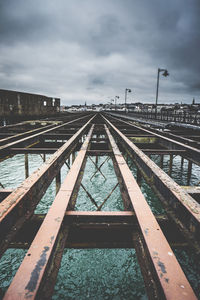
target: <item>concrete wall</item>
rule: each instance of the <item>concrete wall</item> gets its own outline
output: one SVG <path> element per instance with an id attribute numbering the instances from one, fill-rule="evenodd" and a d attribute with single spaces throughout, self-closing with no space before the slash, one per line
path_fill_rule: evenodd
<path id="1" fill-rule="evenodd" d="M 60 111 L 60 99 L 48 97 L 41 95 L 26 93 L 14 91 L 4 90 L 0 90 L 0 117 L 29 116 L 33 116 L 54 115 Z"/>

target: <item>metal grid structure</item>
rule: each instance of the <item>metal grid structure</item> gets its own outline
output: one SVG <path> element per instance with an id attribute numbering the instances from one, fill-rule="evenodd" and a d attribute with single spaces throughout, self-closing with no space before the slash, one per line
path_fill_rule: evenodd
<path id="1" fill-rule="evenodd" d="M 53 293 L 54 287 L 65 247 L 72 248 L 135 248 L 149 299 L 197 299 L 175 256 L 171 247 L 189 247 L 198 258 L 200 251 L 200 207 L 199 203 L 200 195 L 199 188 L 189 187 L 192 167 L 193 163 L 200 165 L 200 150 L 196 147 L 183 143 L 172 136 L 167 136 L 150 128 L 142 127 L 108 114 L 89 114 L 83 113 L 58 122 L 52 122 L 48 124 L 36 123 L 32 129 L 30 124 L 20 124 L 16 133 L 16 128 L 7 126 L 1 129 L 0 151 L 1 161 L 18 153 L 23 153 L 25 157 L 25 168 L 26 180 L 15 190 L 0 189 L 0 224 L 1 232 L 0 251 L 1 255 L 9 248 L 24 248 L 28 249 L 27 253 L 3 299 L 50 299 Z M 96 171 L 104 175 L 101 169 L 107 159 L 112 159 L 118 183 L 110 189 L 110 193 L 98 204 L 83 184 L 82 180 L 86 163 L 92 157 L 96 158 L 92 161 L 96 167 Z M 188 168 L 188 187 L 182 188 L 170 178 L 175 154 L 189 161 Z M 165 214 L 157 216 L 153 214 L 140 188 L 142 177 L 147 182 L 161 202 L 165 210 Z M 56 196 L 46 216 L 33 213 L 35 209 L 51 182 L 56 177 Z M 78 192 L 81 185 L 91 202 L 95 205 L 96 211 L 74 211 Z M 124 211 L 103 211 L 103 207 L 118 186 L 123 202 Z M 28 153 L 40 153 L 44 160 L 42 166 L 35 172 L 29 176 Z M 131 158 L 137 169 L 137 180 L 135 180 L 126 162 L 127 157 Z M 163 155 L 170 155 L 169 174 L 162 171 Z M 64 163 L 70 169 L 62 185 L 60 171 Z M 160 156 L 160 167 L 151 160 L 152 153 Z M 106 156 L 105 161 L 98 165 L 98 156 Z M 50 159 L 46 160 L 45 153 L 51 153 Z"/>

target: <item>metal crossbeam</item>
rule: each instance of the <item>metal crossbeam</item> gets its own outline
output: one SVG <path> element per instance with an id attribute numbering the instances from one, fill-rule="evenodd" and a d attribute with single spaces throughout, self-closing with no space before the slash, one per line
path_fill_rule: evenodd
<path id="1" fill-rule="evenodd" d="M 95 165 L 97 169 L 95 173 L 94 173 L 90 179 L 90 182 L 94 176 L 95 176 L 98 171 L 102 174 L 102 175 L 106 180 L 106 178 L 102 173 L 100 170 L 101 168 L 105 163 L 106 162 L 110 159 L 109 155 L 104 161 L 104 162 L 101 163 L 99 167 L 93 162 Z M 91 160 L 93 161 L 92 158 Z"/>
<path id="2" fill-rule="evenodd" d="M 2 183 L 0 181 L 0 185 L 4 190 L 4 187 Z"/>
<path id="3" fill-rule="evenodd" d="M 80 185 L 86 193 L 90 200 L 91 200 L 92 204 L 94 204 L 98 209 L 98 205 L 94 199 L 84 186 L 82 183 Z M 65 161 L 66 166 L 70 169 L 70 167 L 68 163 L 66 162 Z"/>
<path id="4" fill-rule="evenodd" d="M 113 188 L 106 198 L 104 200 L 100 206 L 98 207 L 97 211 L 100 211 L 103 206 L 110 197 L 119 184 L 118 182 Z"/>

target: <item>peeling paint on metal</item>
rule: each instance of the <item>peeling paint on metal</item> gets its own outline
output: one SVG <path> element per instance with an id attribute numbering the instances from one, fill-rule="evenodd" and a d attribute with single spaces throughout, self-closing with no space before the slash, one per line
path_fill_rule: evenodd
<path id="1" fill-rule="evenodd" d="M 49 252 L 49 247 L 45 246 L 43 251 L 40 257 L 40 258 L 31 274 L 31 277 L 28 283 L 25 288 L 25 289 L 29 291 L 26 294 L 26 298 L 28 298 L 30 297 L 30 293 L 32 293 L 36 288 L 39 277 L 41 271 L 43 266 L 45 265 L 46 261 L 46 257 L 48 250 Z"/>

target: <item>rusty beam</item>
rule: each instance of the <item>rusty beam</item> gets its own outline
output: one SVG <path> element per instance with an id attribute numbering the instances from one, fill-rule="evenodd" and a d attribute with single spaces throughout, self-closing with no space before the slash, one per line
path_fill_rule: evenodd
<path id="1" fill-rule="evenodd" d="M 39 133 L 40 132 L 45 130 L 49 128 L 55 127 L 54 123 L 49 125 L 34 129 L 24 132 L 17 134 L 1 139 L 0 140 L 0 146 L 4 145 L 11 142 L 15 141 L 23 137 L 24 138 L 29 136 L 37 132 Z"/>
<path id="2" fill-rule="evenodd" d="M 123 120 L 120 120 L 124 124 L 128 124 L 135 129 L 137 129 L 148 134 L 153 134 L 155 138 L 156 136 L 158 139 L 159 144 L 163 146 L 167 149 L 174 150 L 185 150 L 186 152 L 184 156 L 186 158 L 190 160 L 194 163 L 198 165 L 200 165 L 200 149 L 190 146 L 180 142 L 167 137 L 163 136 L 160 134 L 156 133 L 150 129 L 145 129 L 141 127 L 134 125 Z M 116 117 L 111 117 L 115 120 L 117 120 L 119 121 Z"/>
<path id="3" fill-rule="evenodd" d="M 53 128 L 47 129 L 38 133 L 32 135 L 18 140 L 17 141 L 9 142 L 9 143 L 2 146 L 0 146 L 0 155 L 4 155 L 7 153 L 9 153 L 9 149 L 16 146 L 22 146 L 26 147 L 26 146 L 36 142 L 37 141 L 38 141 L 42 134 L 46 134 L 47 133 L 55 130 L 56 129 L 63 127 L 68 124 L 71 124 L 75 122 L 83 119 L 88 118 L 88 116 L 84 116 L 84 117 L 79 118 L 66 123 L 64 123 L 61 125 L 54 126 Z"/>
<path id="4" fill-rule="evenodd" d="M 47 153 L 52 154 L 58 150 L 58 148 L 11 148 L 10 151 L 11 154 L 27 154 L 25 153 L 34 154 L 38 154 L 45 153 L 43 154 Z"/>
<path id="5" fill-rule="evenodd" d="M 153 267 L 153 271 L 156 276 L 157 292 L 160 296 L 160 300 L 163 296 L 167 299 L 197 299 L 175 256 L 166 239 L 161 229 L 135 180 L 122 155 L 109 130 L 105 125 L 106 132 L 113 150 L 114 156 L 121 174 L 123 178 L 126 189 L 132 203 L 134 211 L 136 215 L 139 227 L 146 247 L 147 247 L 149 256 Z"/>
<path id="6" fill-rule="evenodd" d="M 9 243 L 27 219 L 31 217 L 37 204 L 44 194 L 53 179 L 58 173 L 60 169 L 72 151 L 82 135 L 84 134 L 94 117 L 94 115 L 80 130 L 57 151 L 35 172 L 30 176 L 11 194 L 0 203 L 0 234 L 1 238 L 0 249 L 0 255 L 2 255 L 6 249 Z"/>
<path id="7" fill-rule="evenodd" d="M 76 248 L 95 248 L 99 247 L 101 248 L 105 246 L 110 248 L 121 247 L 119 248 L 128 247 L 133 248 L 135 245 L 132 240 L 131 236 L 138 233 L 137 222 L 135 213 L 132 211 L 101 211 L 103 212 L 95 211 L 66 211 L 64 219 L 64 226 L 69 226 L 69 238 L 67 239 L 65 247 Z M 45 215 L 43 214 L 36 214 L 29 220 L 23 226 L 15 238 L 9 245 L 10 248 L 23 248 L 28 249 L 30 246 L 37 232 L 44 221 Z M 179 231 L 174 228 L 173 223 L 164 215 L 155 215 L 156 219 L 167 238 L 171 246 L 176 247 L 181 247 L 186 248 L 188 245 L 184 237 L 179 234 Z M 106 229 L 110 230 L 110 234 L 105 234 Z M 127 241 L 125 238 L 126 235 Z"/>
<path id="8" fill-rule="evenodd" d="M 86 152 L 91 138 L 94 125 L 93 124 L 80 151 L 66 177 L 65 180 L 60 189 L 33 242 L 6 293 L 4 299 L 34 299 L 38 296 L 41 300 L 47 298 L 43 291 L 47 288 L 43 286 L 45 275 L 48 271 L 47 269 L 52 267 L 48 264 L 51 260 L 51 256 L 53 255 L 53 251 L 57 245 L 57 240 L 59 236 L 67 207 L 78 179 L 81 168 L 86 156 Z M 64 249 L 64 243 L 61 249 L 57 249 L 62 252 Z M 65 235 L 65 239 L 68 234 L 66 230 Z M 62 255 L 59 255 L 59 260 L 61 260 Z M 41 291 L 41 286 L 43 287 Z"/>
<path id="9" fill-rule="evenodd" d="M 134 159 L 135 163 L 140 170 L 143 176 L 146 181 L 152 188 L 162 202 L 165 208 L 168 215 L 174 222 L 185 236 L 198 255 L 200 254 L 200 205 L 184 190 L 176 183 L 162 170 L 150 159 L 136 146 L 115 127 L 111 122 L 106 119 L 107 122 L 111 128 L 114 135 L 117 137 L 118 141 L 131 156 Z"/>

